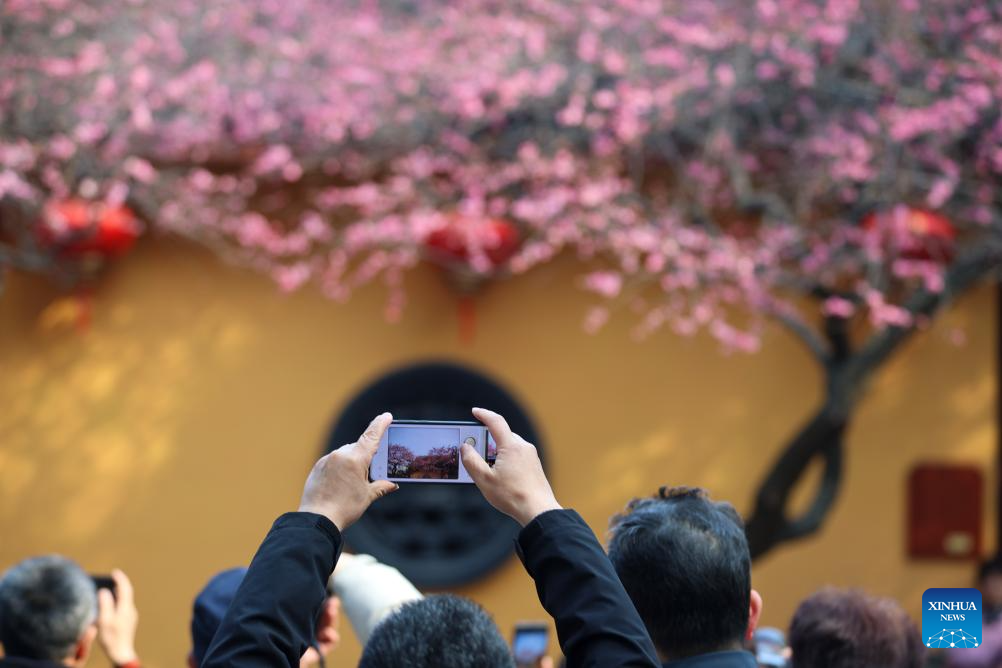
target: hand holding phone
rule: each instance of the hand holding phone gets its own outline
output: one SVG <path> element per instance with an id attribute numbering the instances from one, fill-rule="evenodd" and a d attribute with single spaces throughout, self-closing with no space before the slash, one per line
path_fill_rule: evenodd
<path id="1" fill-rule="evenodd" d="M 98 589 L 98 614 L 96 622 L 98 633 L 97 640 L 110 661 L 115 665 L 124 665 L 137 661 L 135 642 L 136 630 L 138 623 L 138 612 L 135 605 L 132 583 L 123 571 L 115 570 L 108 576 L 97 576 L 93 578 Z"/>
<path id="2" fill-rule="evenodd" d="M 389 413 L 383 413 L 375 418 L 357 441 L 332 451 L 317 461 L 306 480 L 299 508 L 299 512 L 309 512 L 325 516 L 342 531 L 356 521 L 375 500 L 397 489 L 397 485 L 383 480 L 371 481 L 369 474 L 371 463 L 392 417 Z"/>
<path id="3" fill-rule="evenodd" d="M 547 479 L 535 447 L 513 432 L 502 416 L 486 409 L 474 408 L 473 415 L 487 426 L 497 445 L 496 461 L 492 467 L 477 450 L 463 446 L 462 455 L 464 466 L 488 502 L 495 508 L 511 517 L 524 527 L 536 517 L 545 512 L 561 508 Z"/>

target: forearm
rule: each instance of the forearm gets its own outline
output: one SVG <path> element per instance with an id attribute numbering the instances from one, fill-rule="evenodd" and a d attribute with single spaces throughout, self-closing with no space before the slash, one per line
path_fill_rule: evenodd
<path id="1" fill-rule="evenodd" d="M 311 513 L 288 513 L 277 519 L 254 558 L 207 652 L 201 668 L 275 666 L 296 667 L 315 634 L 316 621 L 326 595 L 326 583 L 340 554 L 341 536 L 336 526 L 325 517 Z"/>
<path id="2" fill-rule="evenodd" d="M 660 666 L 653 645 L 641 620 L 600 544 L 590 529 L 575 511 L 556 510 L 539 515 L 523 529 L 518 538 L 520 555 L 527 570 L 534 580 L 541 603 L 555 620 L 558 637 L 569 667 L 590 666 Z"/>
<path id="3" fill-rule="evenodd" d="M 404 603 L 422 598 L 422 594 L 397 569 L 379 562 L 369 555 L 356 555 L 346 564 L 341 565 L 332 580 L 334 593 L 340 598 L 343 612 L 348 618 L 360 643 L 364 646 L 371 632 L 382 619 Z"/>

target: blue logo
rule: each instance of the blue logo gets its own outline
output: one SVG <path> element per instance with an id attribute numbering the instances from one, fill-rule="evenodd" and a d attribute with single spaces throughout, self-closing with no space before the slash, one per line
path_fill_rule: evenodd
<path id="1" fill-rule="evenodd" d="M 982 641 L 982 596 L 979 590 L 972 588 L 931 588 L 924 592 L 922 600 L 922 632 L 924 644 L 930 648 L 960 649 L 978 647 Z"/>

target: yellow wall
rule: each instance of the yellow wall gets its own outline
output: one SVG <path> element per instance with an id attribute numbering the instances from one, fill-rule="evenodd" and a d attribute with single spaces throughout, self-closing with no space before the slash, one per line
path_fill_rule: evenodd
<path id="1" fill-rule="evenodd" d="M 478 299 L 479 332 L 473 345 L 457 345 L 454 296 L 431 268 L 412 273 L 406 318 L 395 326 L 382 321 L 382 291 L 369 288 L 344 306 L 328 303 L 311 290 L 284 297 L 263 278 L 223 265 L 200 250 L 161 240 L 147 242 L 106 276 L 96 296 L 93 326 L 82 334 L 67 323 L 71 308 L 52 302 L 60 294 L 38 279 L 11 280 L 0 305 L 0 568 L 35 553 L 56 551 L 73 556 L 92 572 L 123 567 L 135 580 L 141 612 L 140 651 L 149 666 L 181 666 L 188 647 L 187 627 L 192 596 L 217 570 L 247 562 L 274 517 L 297 504 L 301 485 L 340 407 L 362 386 L 396 365 L 428 358 L 450 358 L 482 368 L 514 390 L 536 418 L 547 441 L 550 472 L 560 501 L 580 511 L 598 532 L 630 496 L 648 493 L 663 483 L 702 485 L 746 511 L 758 481 L 778 447 L 810 411 L 818 397 L 818 371 L 798 346 L 781 331 L 769 332 L 762 354 L 726 356 L 707 338 L 680 339 L 665 333 L 640 344 L 630 339 L 631 316 L 624 312 L 597 337 L 582 333 L 581 320 L 592 299 L 576 288 L 572 277 L 581 269 L 568 260 L 490 288 Z M 850 431 L 845 491 L 820 537 L 783 548 L 756 564 L 754 578 L 766 601 L 765 623 L 784 626 L 798 601 L 824 582 L 860 586 L 901 599 L 914 614 L 926 586 L 964 586 L 971 574 L 969 565 L 917 564 L 904 559 L 904 480 L 913 461 L 930 458 L 974 462 L 987 470 L 986 535 L 993 548 L 995 415 L 994 292 L 983 288 L 906 348 L 878 378 Z M 516 620 L 544 617 L 528 578 L 514 557 L 490 578 L 462 590 L 492 610 L 505 633 Z M 353 665 L 360 651 L 346 626 L 338 665 Z M 957 325 L 966 329 L 967 344 L 958 348 L 947 340 Z"/>

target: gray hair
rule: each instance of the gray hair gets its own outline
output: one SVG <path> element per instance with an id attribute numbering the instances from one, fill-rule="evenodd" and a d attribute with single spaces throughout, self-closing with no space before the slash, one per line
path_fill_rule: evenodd
<path id="1" fill-rule="evenodd" d="M 60 661 L 70 655 L 86 628 L 95 621 L 97 613 L 96 589 L 92 579 L 73 561 L 57 555 L 50 555 L 27 559 L 10 568 L 0 580 L 0 640 L 8 656 Z"/>

